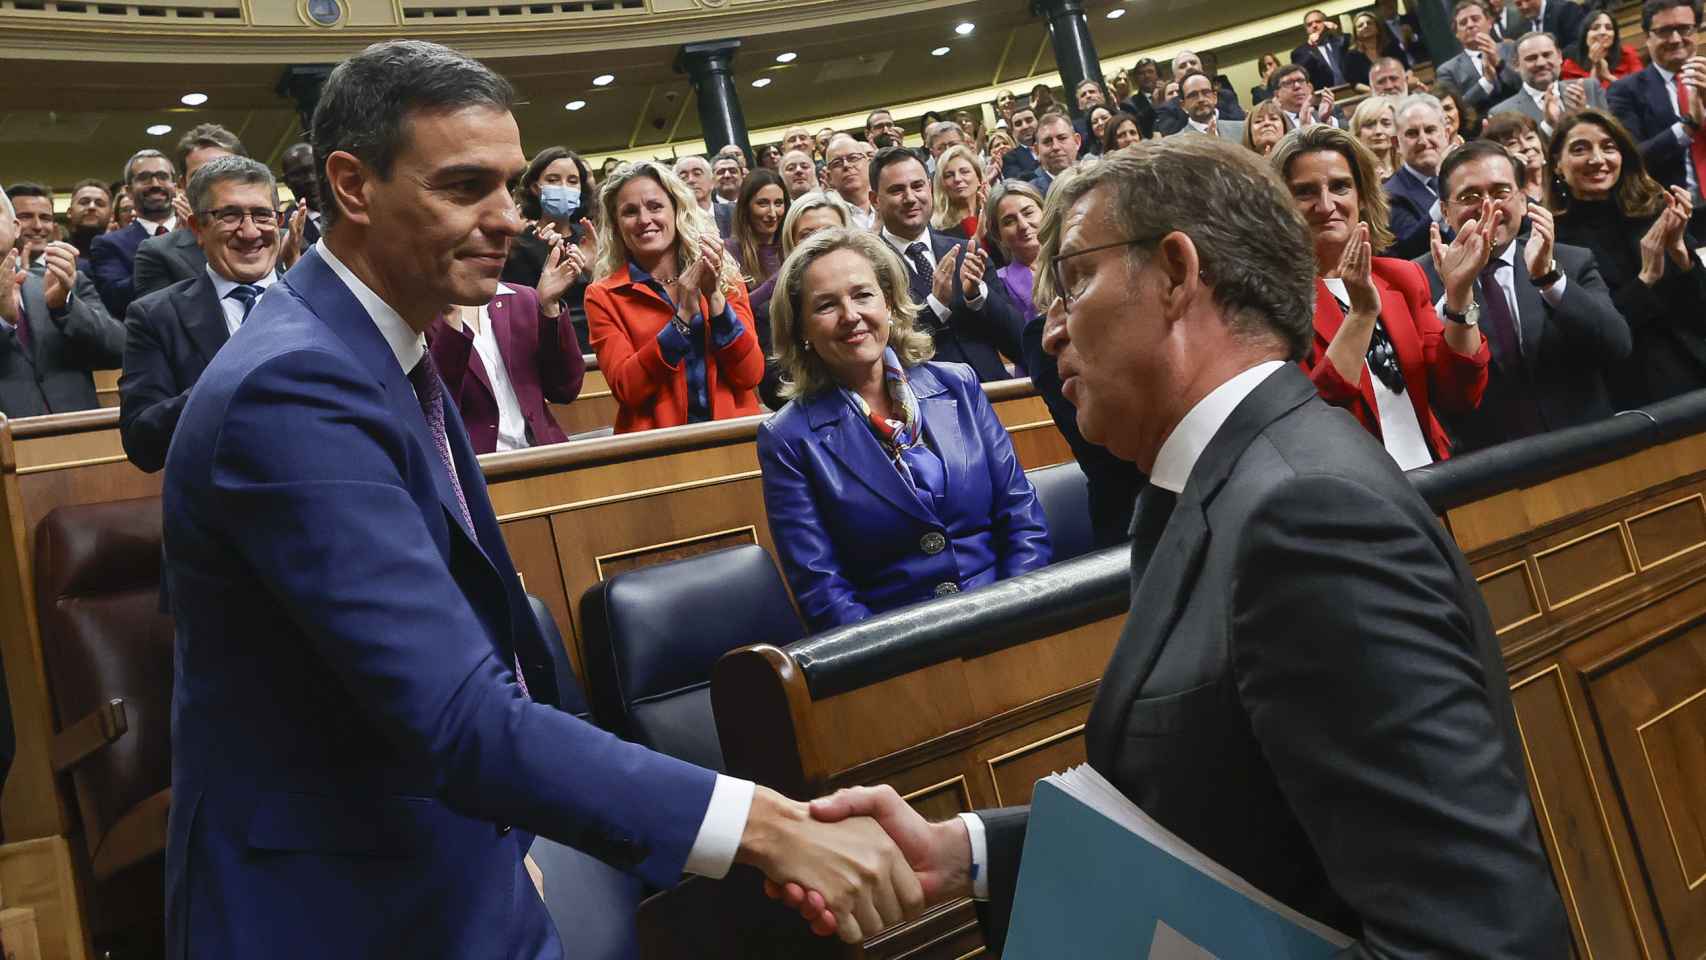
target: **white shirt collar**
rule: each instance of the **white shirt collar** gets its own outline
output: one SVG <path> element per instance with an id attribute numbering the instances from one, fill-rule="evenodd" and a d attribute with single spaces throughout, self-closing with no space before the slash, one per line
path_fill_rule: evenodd
<path id="1" fill-rule="evenodd" d="M 1190 127 L 1200 133 L 1207 133 L 1209 128 L 1207 123 L 1200 124 L 1193 119 L 1187 118 L 1187 122 Z M 1218 109 L 1211 117 L 1211 122 L 1217 121 L 1218 117 Z"/>
<path id="2" fill-rule="evenodd" d="M 909 246 L 913 243 L 923 243 L 926 248 L 926 254 L 930 254 L 931 243 L 927 226 L 919 236 L 911 240 L 903 239 L 889 230 L 886 225 L 881 228 L 881 236 L 904 257 Z"/>
<path id="3" fill-rule="evenodd" d="M 158 222 L 149 220 L 139 215 L 134 217 L 134 221 L 142 224 L 146 233 L 152 236 L 157 232 L 157 228 L 164 227 L 168 233 L 176 228 L 177 223 L 175 214 L 162 221 Z"/>
<path id="4" fill-rule="evenodd" d="M 233 289 L 239 285 L 238 281 L 228 279 L 214 270 L 210 263 L 204 268 L 213 283 L 217 299 L 223 300 Z M 251 284 L 264 290 L 270 287 L 276 280 L 276 271 L 269 271 L 265 276 Z"/>
<path id="5" fill-rule="evenodd" d="M 1674 83 L 1675 73 L 1664 68 L 1655 61 L 1652 64 L 1653 68 L 1664 82 L 1666 87 L 1672 89 L 1674 94 Z"/>
<path id="6" fill-rule="evenodd" d="M 1285 360 L 1270 360 L 1258 364 L 1230 378 L 1196 403 L 1163 442 L 1150 473 L 1150 484 L 1175 493 L 1181 493 L 1202 453 L 1240 403 L 1273 373 L 1285 365 Z"/>
<path id="7" fill-rule="evenodd" d="M 1548 89 L 1537 88 L 1530 86 L 1525 80 L 1523 87 L 1528 96 L 1538 104 L 1541 102 L 1549 91 Z M 1556 80 L 1553 85 L 1554 90 L 1557 86 Z"/>
<path id="8" fill-rule="evenodd" d="M 344 283 L 369 316 L 390 347 L 403 372 L 407 375 L 419 362 L 425 351 L 425 336 L 411 328 L 401 316 L 366 285 L 331 252 L 322 237 L 313 247 L 333 271 Z"/>

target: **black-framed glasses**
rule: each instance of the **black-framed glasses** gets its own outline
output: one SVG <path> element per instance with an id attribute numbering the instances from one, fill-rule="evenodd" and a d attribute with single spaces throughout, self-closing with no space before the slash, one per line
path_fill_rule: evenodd
<path id="1" fill-rule="evenodd" d="M 1079 256 L 1111 249 L 1142 245 L 1153 242 L 1160 237 L 1152 236 L 1112 242 L 1055 255 L 1051 258 L 1049 267 L 1056 294 L 1062 301 L 1063 308 L 1068 312 L 1077 295 L 1065 285 L 1062 266 L 1065 261 Z"/>
<path id="2" fill-rule="evenodd" d="M 228 206 L 205 212 L 204 216 L 228 229 L 238 229 L 246 218 L 251 220 L 257 228 L 265 229 L 276 226 L 278 222 L 278 213 L 270 208 L 247 208 Z"/>
<path id="3" fill-rule="evenodd" d="M 1654 27 L 1648 31 L 1649 35 L 1657 35 L 1659 38 L 1669 40 L 1690 38 L 1695 35 L 1697 29 L 1696 25 L 1688 24 Z"/>

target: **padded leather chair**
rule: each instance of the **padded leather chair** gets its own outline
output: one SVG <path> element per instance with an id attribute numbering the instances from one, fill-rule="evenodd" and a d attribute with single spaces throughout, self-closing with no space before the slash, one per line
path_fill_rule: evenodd
<path id="1" fill-rule="evenodd" d="M 620 736 L 672 756 L 715 770 L 724 768 L 715 726 L 709 687 L 713 664 L 727 651 L 758 642 L 781 646 L 802 638 L 806 632 L 771 556 L 760 546 L 745 545 L 627 571 L 588 589 L 580 603 L 588 693 L 597 722 Z"/>
<path id="2" fill-rule="evenodd" d="M 1037 492 L 1038 498 L 1047 519 L 1054 563 L 1075 558 L 1094 550 L 1094 535 L 1091 522 L 1088 485 L 1085 473 L 1075 460 L 1031 470 L 1027 474 Z"/>
<path id="3" fill-rule="evenodd" d="M 569 955 L 580 960 L 634 960 L 638 955 L 636 915 L 645 892 L 643 882 L 588 855 L 544 837 L 537 837 L 529 852 L 544 877 L 544 901 Z M 590 722 L 590 711 L 563 644 L 557 625 L 546 604 L 529 594 L 530 607 L 554 659 L 561 701 L 560 708 Z"/>
<path id="4" fill-rule="evenodd" d="M 92 879 L 91 926 L 98 939 L 107 933 L 145 956 L 163 931 L 163 854 L 170 797 L 170 714 L 173 678 L 174 623 L 159 608 L 162 516 L 159 497 L 56 508 L 36 529 L 34 578 L 42 651 L 57 729 L 52 750 L 55 769 L 70 779 Z"/>

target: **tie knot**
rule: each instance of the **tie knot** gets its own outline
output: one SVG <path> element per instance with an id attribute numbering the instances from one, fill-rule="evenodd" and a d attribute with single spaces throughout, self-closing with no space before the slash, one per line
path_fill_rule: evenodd
<path id="1" fill-rule="evenodd" d="M 427 351 L 422 354 L 421 358 L 409 372 L 407 376 L 423 404 L 430 403 L 429 394 L 437 394 L 439 381 L 431 353 Z"/>
<path id="2" fill-rule="evenodd" d="M 907 254 L 910 256 L 923 256 L 926 252 L 927 248 L 922 241 L 915 241 L 907 247 Z"/>
<path id="3" fill-rule="evenodd" d="M 238 284 L 227 293 L 226 297 L 243 303 L 246 307 L 252 305 L 262 292 L 262 288 L 253 284 Z"/>

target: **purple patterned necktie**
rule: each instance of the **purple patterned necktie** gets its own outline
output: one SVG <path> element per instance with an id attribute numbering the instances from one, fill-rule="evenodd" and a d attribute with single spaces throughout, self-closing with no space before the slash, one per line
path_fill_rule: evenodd
<path id="1" fill-rule="evenodd" d="M 442 382 L 438 374 L 430 352 L 423 352 L 421 359 L 408 375 L 440 458 L 450 479 L 462 517 L 473 537 L 478 541 L 464 494 L 451 458 L 446 429 Z M 530 696 L 518 656 L 514 663 L 517 682 L 524 696 Z"/>

